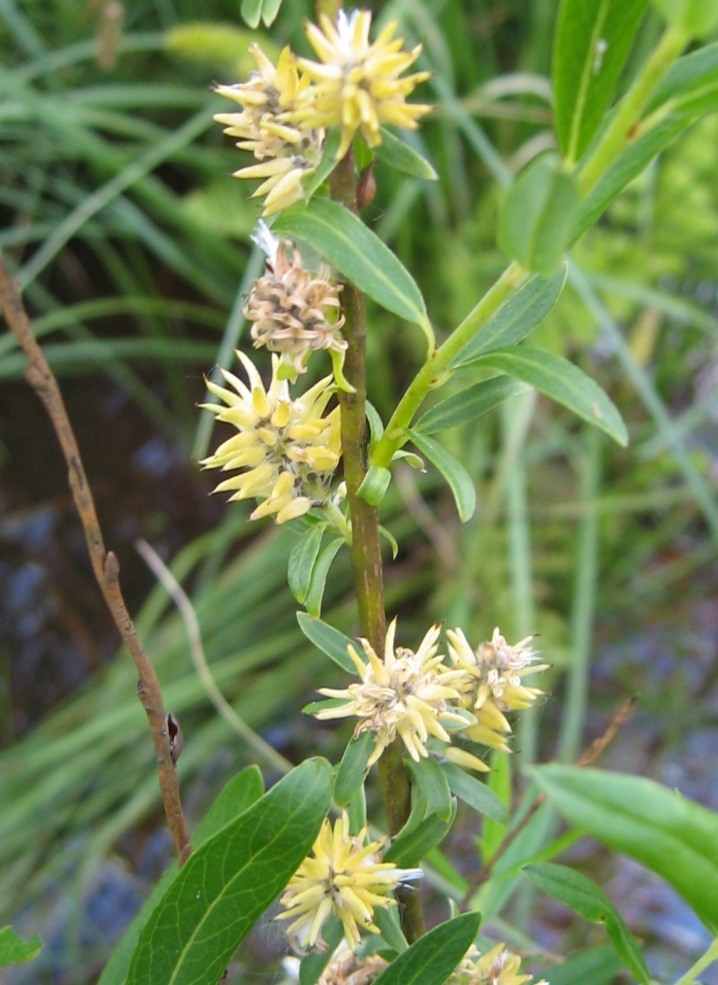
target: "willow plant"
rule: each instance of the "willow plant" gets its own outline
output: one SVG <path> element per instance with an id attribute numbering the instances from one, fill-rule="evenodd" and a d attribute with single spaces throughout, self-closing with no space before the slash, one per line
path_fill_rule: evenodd
<path id="1" fill-rule="evenodd" d="M 707 810 L 647 780 L 588 768 L 595 752 L 572 767 L 554 764 L 532 769 L 533 791 L 516 817 L 483 780 L 511 754 L 515 718 L 536 704 L 543 662 L 532 636 L 510 643 L 497 626 L 489 640 L 472 639 L 462 626 L 431 625 L 413 640 L 384 603 L 384 569 L 394 537 L 380 523 L 381 506 L 396 460 L 441 473 L 451 489 L 461 521 L 470 519 L 477 501 L 469 472 L 433 435 L 474 420 L 534 387 L 622 445 L 628 438 L 620 413 L 598 384 L 572 363 L 523 342 L 556 303 L 567 278 L 566 252 L 615 197 L 664 147 L 704 113 L 718 108 L 718 45 L 696 46 L 718 23 L 715 0 L 654 0 L 666 28 L 615 99 L 615 92 L 647 8 L 647 0 L 563 0 L 557 21 L 553 73 L 557 151 L 540 155 L 517 176 L 505 194 L 496 236 L 509 261 L 504 272 L 460 324 L 437 339 L 420 289 L 410 273 L 359 217 L 371 198 L 375 164 L 432 181 L 435 169 L 400 133 L 417 128 L 432 106 L 408 99 L 427 78 L 420 44 L 407 50 L 396 21 L 374 29 L 370 12 L 326 3 L 305 34 L 316 58 L 297 57 L 288 45 L 274 63 L 256 43 L 251 50 L 257 67 L 248 80 L 215 88 L 236 106 L 215 118 L 255 162 L 238 168 L 238 179 L 258 180 L 262 214 L 255 237 L 267 266 L 245 299 L 254 347 L 272 353 L 269 381 L 246 353 L 237 352 L 238 368 L 209 383 L 209 409 L 224 430 L 221 445 L 201 464 L 224 473 L 216 491 L 256 503 L 250 519 L 294 524 L 298 535 L 287 573 L 302 630 L 347 676 L 343 687 L 325 687 L 305 712 L 321 721 L 351 720 L 355 727 L 338 766 L 316 757 L 300 764 L 265 794 L 260 771 L 252 766 L 229 782 L 193 839 L 193 854 L 162 881 L 108 964 L 100 985 L 216 985 L 252 924 L 279 899 L 274 915 L 295 957 L 286 971 L 304 985 L 376 981 L 377 985 L 520 985 L 533 977 L 521 964 L 529 957 L 550 980 L 551 966 L 536 947 L 520 955 L 503 940 L 481 936 L 478 907 L 497 880 L 525 880 L 603 926 L 616 954 L 587 971 L 583 954 L 565 960 L 560 980 L 609 981 L 619 960 L 644 985 L 653 981 L 640 948 L 612 903 L 581 872 L 549 862 L 564 843 L 525 838 L 545 799 L 573 825 L 645 864 L 678 890 L 713 934 L 718 933 L 718 817 Z M 366 369 L 366 296 L 423 334 L 426 359 L 385 423 L 372 405 Z M 445 920 L 426 932 L 421 885 L 455 820 L 458 798 L 504 833 L 457 883 L 446 881 Z M 341 550 L 350 554 L 356 590 L 358 641 L 321 620 L 322 594 L 332 563 Z M 248 22 L 271 24 L 280 4 L 267 0 L 244 0 Z M 368 818 L 365 789 L 377 777 L 384 810 Z M 687 985 L 718 955 L 716 942 L 680 981 Z"/>

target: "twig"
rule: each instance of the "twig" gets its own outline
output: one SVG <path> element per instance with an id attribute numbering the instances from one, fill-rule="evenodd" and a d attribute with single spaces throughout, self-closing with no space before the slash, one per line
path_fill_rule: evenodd
<path id="1" fill-rule="evenodd" d="M 478 888 L 489 879 L 497 863 L 518 836 L 526 827 L 545 801 L 545 794 L 537 794 L 527 812 L 518 824 L 508 832 L 492 856 L 474 875 L 460 904 L 461 913 L 467 910 Z M 637 700 L 637 696 L 632 696 L 620 708 L 603 734 L 593 742 L 586 752 L 574 764 L 579 767 L 587 767 L 597 760 L 625 723 Z"/>
<path id="2" fill-rule="evenodd" d="M 227 701 L 221 692 L 211 672 L 204 651 L 199 623 L 192 603 L 181 586 L 159 556 L 147 542 L 141 539 L 134 545 L 147 564 L 173 600 L 185 624 L 191 657 L 201 682 L 211 702 L 234 731 L 270 766 L 283 775 L 293 769 L 292 764 L 248 726 Z"/>
<path id="3" fill-rule="evenodd" d="M 154 742 L 161 794 L 180 866 L 189 856 L 191 849 L 186 822 L 181 804 L 177 774 L 171 752 L 169 731 L 158 678 L 138 636 L 127 609 L 119 584 L 120 563 L 113 551 L 106 551 L 92 495 L 83 466 L 78 446 L 57 381 L 32 331 L 17 282 L 8 276 L 0 251 L 0 296 L 6 322 L 30 361 L 24 374 L 44 405 L 56 434 L 68 468 L 68 481 L 85 535 L 92 567 L 99 586 L 115 623 L 136 667 L 139 678 L 137 692 L 148 718 Z"/>

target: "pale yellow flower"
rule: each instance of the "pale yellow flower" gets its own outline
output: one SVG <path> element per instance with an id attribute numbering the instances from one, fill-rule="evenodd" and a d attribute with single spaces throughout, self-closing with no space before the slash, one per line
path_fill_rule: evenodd
<path id="1" fill-rule="evenodd" d="M 291 920 L 286 932 L 302 951 L 322 945 L 321 930 L 332 913 L 342 921 L 344 937 L 350 949 L 354 950 L 361 940 L 360 928 L 375 934 L 380 932 L 374 921 L 374 910 L 376 906 L 387 907 L 397 904 L 389 895 L 400 882 L 420 878 L 422 874 L 420 869 L 402 870 L 393 863 L 380 861 L 379 853 L 384 844 L 381 840 L 364 844 L 367 827 L 352 837 L 347 812 L 333 824 L 326 818 L 312 849 L 312 854 L 305 859 L 290 881 L 279 902 L 287 911 L 277 916 L 277 920 Z"/>
<path id="2" fill-rule="evenodd" d="M 301 255 L 289 240 L 278 241 L 260 219 L 259 232 L 253 239 L 267 254 L 267 272 L 253 284 L 243 314 L 252 323 L 251 332 L 255 347 L 265 346 L 271 351 L 281 353 L 282 361 L 292 368 L 294 374 L 304 373 L 311 352 L 321 349 L 342 353 L 347 349 L 347 342 L 341 336 L 340 332 L 345 320 L 339 313 L 340 305 L 338 294 L 342 287 L 329 282 L 330 269 L 322 263 L 315 275 L 304 268 Z"/>
<path id="3" fill-rule="evenodd" d="M 463 671 L 453 671 L 445 666 L 437 645 L 440 627 L 434 626 L 429 629 L 417 651 L 395 646 L 396 618 L 387 629 L 383 661 L 379 658 L 367 639 L 360 640 L 364 654 L 363 658 L 353 646 L 346 647 L 362 681 L 343 689 L 323 688 L 318 692 L 330 698 L 343 700 L 338 706 L 323 708 L 313 714 L 319 719 L 326 720 L 355 716 L 360 719 L 354 731 L 355 737 L 366 731 L 375 732 L 375 745 L 367 764 L 371 765 L 378 760 L 385 748 L 399 735 L 412 759 L 417 762 L 428 755 L 426 741 L 432 736 L 448 744 L 452 739 L 440 721 L 466 726 L 466 720 L 448 709 L 447 703 L 460 698 L 453 682 L 463 677 Z"/>
<path id="4" fill-rule="evenodd" d="M 463 960 L 447 981 L 446 985 L 520 985 L 533 979 L 531 974 L 519 974 L 521 961 L 519 956 L 508 951 L 502 942 L 483 955 L 472 945 Z M 548 985 L 544 981 L 535 983 L 535 985 Z"/>
<path id="5" fill-rule="evenodd" d="M 329 495 L 329 484 L 341 457 L 339 407 L 322 417 L 334 390 L 331 377 L 324 378 L 297 399 L 290 399 L 287 382 L 278 378 L 278 358 L 274 356 L 272 362 L 273 373 L 270 387 L 266 389 L 256 368 L 244 352 L 236 352 L 247 373 L 249 385 L 223 368 L 222 373 L 231 390 L 208 381 L 208 390 L 221 400 L 222 404 L 201 405 L 216 414 L 218 420 L 232 424 L 238 433 L 221 444 L 215 453 L 200 463 L 206 468 L 219 468 L 223 471 L 241 470 L 239 474 L 225 480 L 216 487 L 215 492 L 232 491 L 231 500 L 258 499 L 262 501 L 251 515 L 251 520 L 274 514 L 278 525 L 307 513 L 312 506 L 325 503 Z"/>
<path id="6" fill-rule="evenodd" d="M 448 630 L 449 653 L 453 666 L 464 674 L 455 685 L 460 692 L 462 704 L 476 715 L 478 724 L 468 727 L 462 734 L 469 739 L 508 753 L 507 739 L 512 730 L 505 713 L 530 707 L 543 692 L 537 688 L 524 686 L 522 677 L 546 669 L 547 664 L 536 664 L 537 655 L 531 648 L 533 637 L 528 637 L 513 646 L 509 645 L 496 627 L 490 642 L 482 643 L 476 651 L 472 649 L 461 629 Z"/>
<path id="7" fill-rule="evenodd" d="M 314 83 L 297 93 L 294 109 L 283 117 L 305 129 L 342 127 L 341 141 L 336 156 L 338 160 L 345 155 L 356 132 L 371 148 L 381 143 L 380 127 L 387 123 L 410 129 L 417 128 L 417 120 L 432 108 L 427 105 L 406 103 L 406 98 L 419 83 L 427 79 L 431 73 L 423 71 L 399 78 L 417 59 L 423 47 L 419 45 L 409 52 L 402 52 L 403 38 L 392 39 L 397 27 L 397 21 L 388 22 L 373 43 L 369 42 L 371 12 L 355 10 L 349 17 L 341 10 L 335 24 L 325 15 L 319 15 L 319 27 L 308 23 L 306 27 L 307 37 L 320 62 L 300 58 L 296 60 L 302 73 Z"/>
<path id="8" fill-rule="evenodd" d="M 308 79 L 300 79 L 294 57 L 288 47 L 283 48 L 276 69 L 256 43 L 250 49 L 258 65 L 258 71 L 252 73 L 246 83 L 214 86 L 215 91 L 242 106 L 242 112 L 215 114 L 215 121 L 225 126 L 225 134 L 239 138 L 237 146 L 252 153 L 260 163 L 242 168 L 234 173 L 234 177 L 265 179 L 251 197 L 265 196 L 263 215 L 272 215 L 303 198 L 302 180 L 315 169 L 320 159 L 324 137 L 323 131 L 296 127 L 282 118 L 295 107 L 298 96 L 310 84 Z"/>

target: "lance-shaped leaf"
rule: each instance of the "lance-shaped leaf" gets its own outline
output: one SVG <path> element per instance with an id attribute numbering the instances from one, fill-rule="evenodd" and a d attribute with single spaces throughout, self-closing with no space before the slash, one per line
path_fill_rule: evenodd
<path id="1" fill-rule="evenodd" d="M 377 158 L 395 169 L 414 177 L 426 180 L 437 180 L 438 176 L 434 168 L 423 156 L 404 141 L 386 128 L 381 128 L 382 138 L 382 143 L 373 149 Z"/>
<path id="2" fill-rule="evenodd" d="M 382 937 L 388 946 L 399 954 L 404 952 L 408 948 L 408 944 L 401 929 L 398 907 L 379 907 L 375 910 L 374 919 L 381 931 Z"/>
<path id="3" fill-rule="evenodd" d="M 406 434 L 419 450 L 438 470 L 444 477 L 449 485 L 453 494 L 461 521 L 466 522 L 470 519 L 474 512 L 476 504 L 476 495 L 474 486 L 470 476 L 463 466 L 438 443 L 420 432 L 407 429 Z"/>
<path id="4" fill-rule="evenodd" d="M 234 951 L 262 913 L 273 902 L 311 849 L 330 804 L 332 780 L 331 768 L 325 760 L 310 759 L 293 770 L 254 805 L 220 831 L 191 856 L 151 916 L 141 934 L 128 972 L 127 985 L 200 985 L 219 980 Z"/>
<path id="5" fill-rule="evenodd" d="M 441 924 L 420 938 L 398 957 L 376 979 L 374 985 L 444 985 L 446 980 L 461 960 L 476 936 L 480 925 L 481 917 L 480 913 L 467 913 Z"/>
<path id="6" fill-rule="evenodd" d="M 288 581 L 291 592 L 299 604 L 304 604 L 311 584 L 312 574 L 321 546 L 322 538 L 327 524 L 318 523 L 302 533 L 299 540 L 290 553 L 288 561 Z"/>
<path id="7" fill-rule="evenodd" d="M 259 25 L 261 19 L 268 28 L 275 20 L 281 6 L 282 0 L 242 0 L 240 11 L 242 16 L 245 21 L 252 29 L 256 29 Z"/>
<path id="8" fill-rule="evenodd" d="M 343 669 L 352 676 L 356 676 L 357 670 L 347 652 L 347 645 L 356 646 L 355 642 L 328 624 L 303 612 L 297 612 L 297 618 L 301 631 L 309 640 Z"/>
<path id="9" fill-rule="evenodd" d="M 585 373 L 569 361 L 540 349 L 524 346 L 506 350 L 498 350 L 479 357 L 476 362 L 498 370 L 529 384 L 569 409 L 578 416 L 603 431 L 621 446 L 627 446 L 628 434 L 620 413 L 605 392 Z"/>
<path id="10" fill-rule="evenodd" d="M 392 861 L 399 866 L 405 868 L 417 866 L 426 855 L 441 842 L 451 828 L 456 811 L 456 800 L 452 800 L 452 814 L 448 820 L 441 819 L 434 811 L 428 815 L 415 826 L 405 833 L 400 833 L 394 840 L 384 856 L 385 861 Z"/>
<path id="11" fill-rule="evenodd" d="M 198 848 L 225 825 L 236 818 L 258 800 L 264 792 L 264 784 L 261 772 L 257 766 L 250 766 L 238 773 L 227 783 L 211 806 L 192 837 L 193 848 Z M 141 931 L 149 917 L 180 871 L 177 863 L 173 862 L 154 888 L 116 947 L 102 973 L 98 985 L 122 985 L 126 982 L 128 968 Z"/>
<path id="12" fill-rule="evenodd" d="M 550 278 L 536 276 L 531 278 L 508 298 L 474 337 L 459 353 L 450 365 L 453 370 L 469 365 L 476 356 L 495 349 L 508 347 L 521 341 L 539 325 L 555 305 L 562 292 L 567 276 L 567 268 L 564 264 L 556 275 Z"/>
<path id="13" fill-rule="evenodd" d="M 529 391 L 531 387 L 524 383 L 506 376 L 498 376 L 480 382 L 466 388 L 437 404 L 424 414 L 417 423 L 415 429 L 423 434 L 429 434 L 439 431 L 443 431 L 477 419 L 490 411 L 509 398 Z"/>
<path id="14" fill-rule="evenodd" d="M 632 857 L 670 883 L 690 905 L 713 933 L 718 931 L 718 815 L 673 791 L 642 777 L 551 764 L 533 769 L 529 772 L 556 809 L 575 825 L 611 847 Z"/>
<path id="15" fill-rule="evenodd" d="M 669 117 L 650 130 L 629 143 L 582 201 L 577 215 L 571 241 L 574 242 L 583 232 L 589 228 L 630 181 L 644 170 L 651 161 L 683 131 L 692 123 L 695 118 L 681 114 L 676 114 Z"/>
<path id="16" fill-rule="evenodd" d="M 694 109 L 703 107 L 706 100 L 713 99 L 713 108 L 718 108 L 718 42 L 703 47 L 680 58 L 670 66 L 652 96 L 644 114 L 649 115 L 665 103 L 670 102 L 672 111 L 690 112 Z"/>
<path id="17" fill-rule="evenodd" d="M 425 330 L 428 323 L 425 305 L 420 291 L 412 277 L 394 254 L 358 217 L 338 203 L 326 198 L 318 198 L 306 205 L 296 204 L 282 213 L 271 229 L 276 235 L 305 242 L 318 251 L 349 280 L 383 307 L 409 321 L 421 325 Z"/>
<path id="18" fill-rule="evenodd" d="M 498 796 L 484 783 L 471 776 L 453 763 L 445 762 L 441 764 L 441 768 L 445 775 L 451 792 L 477 812 L 501 823 L 507 822 L 507 809 Z"/>
<path id="19" fill-rule="evenodd" d="M 342 538 L 335 538 L 321 551 L 312 570 L 309 587 L 305 602 L 308 613 L 315 618 L 320 618 L 323 596 L 330 568 L 337 554 L 345 542 Z"/>
<path id="20" fill-rule="evenodd" d="M 636 941 L 614 905 L 596 884 L 582 874 L 565 866 L 552 863 L 537 863 L 524 868 L 524 872 L 532 882 L 549 895 L 563 903 L 572 910 L 591 922 L 604 924 L 607 934 L 626 966 L 642 985 L 650 985 L 652 979 L 643 956 Z"/>
<path id="21" fill-rule="evenodd" d="M 620 75 L 631 49 L 637 31 L 646 9 L 648 0 L 563 0 L 560 8 L 555 38 L 552 72 L 556 134 L 562 151 L 571 162 L 578 160 L 602 122 Z"/>
<path id="22" fill-rule="evenodd" d="M 442 820 L 447 821 L 452 817 L 452 799 L 448 781 L 438 761 L 432 756 L 421 757 L 418 762 L 411 761 L 409 766 L 417 784 L 426 797 L 428 802 Z"/>
<path id="23" fill-rule="evenodd" d="M 579 204 L 578 190 L 574 178 L 563 170 L 553 154 L 545 154 L 533 162 L 520 174 L 507 191 L 500 210 L 497 241 L 508 256 L 536 274 L 547 276 L 554 275 L 571 240 Z"/>
<path id="24" fill-rule="evenodd" d="M 361 733 L 356 739 L 352 738 L 348 743 L 339 766 L 334 786 L 333 799 L 337 806 L 342 807 L 346 806 L 361 786 L 368 772 L 366 764 L 374 748 L 376 736 L 373 731 L 368 730 Z"/>

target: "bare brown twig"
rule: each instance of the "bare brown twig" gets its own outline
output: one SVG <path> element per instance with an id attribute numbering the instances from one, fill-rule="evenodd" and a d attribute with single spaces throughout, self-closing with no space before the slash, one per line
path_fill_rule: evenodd
<path id="1" fill-rule="evenodd" d="M 119 632 L 134 662 L 139 677 L 137 692 L 148 718 L 154 742 L 161 794 L 180 866 L 190 856 L 191 848 L 186 822 L 181 804 L 178 780 L 170 748 L 170 740 L 159 680 L 138 636 L 133 622 L 128 612 L 119 584 L 119 562 L 113 551 L 106 551 L 92 495 L 83 466 L 78 446 L 57 381 L 32 331 L 17 282 L 8 275 L 0 251 L 0 297 L 6 322 L 30 361 L 24 374 L 44 405 L 56 434 L 68 468 L 68 481 L 84 531 L 94 574 Z"/>
<path id="2" fill-rule="evenodd" d="M 518 824 L 507 833 L 491 858 L 477 870 L 470 882 L 469 886 L 460 903 L 460 909 L 463 913 L 469 906 L 479 887 L 489 879 L 497 863 L 543 805 L 546 797 L 542 794 L 538 794 L 531 804 L 527 812 Z M 603 734 L 596 739 L 574 764 L 579 767 L 587 767 L 597 760 L 625 723 L 637 701 L 637 696 L 632 696 L 620 708 Z"/>

